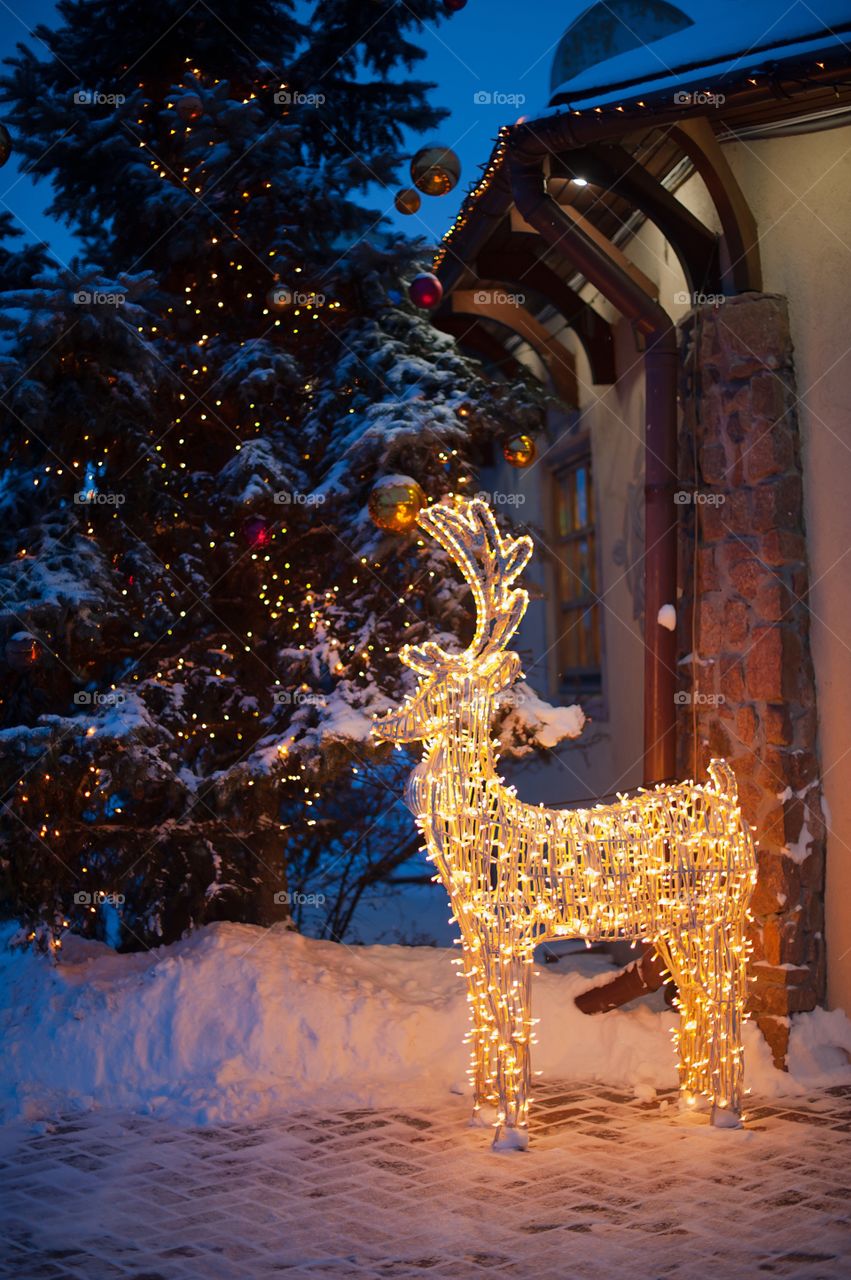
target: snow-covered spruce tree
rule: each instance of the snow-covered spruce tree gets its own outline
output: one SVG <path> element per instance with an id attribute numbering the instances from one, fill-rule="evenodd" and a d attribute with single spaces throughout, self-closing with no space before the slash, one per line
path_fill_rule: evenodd
<path id="1" fill-rule="evenodd" d="M 369 183 L 389 181 L 399 167 L 405 130 L 430 130 L 440 118 L 402 69 L 421 55 L 407 33 L 444 12 L 433 0 L 370 5 L 326 0 L 301 27 L 286 0 L 211 4 L 187 10 L 176 0 L 79 0 L 59 5 L 60 27 L 37 30 L 48 57 L 21 49 L 2 85 L 7 120 L 34 173 L 54 184 L 53 212 L 79 231 L 90 263 L 7 296 L 8 314 L 27 313 L 9 362 L 3 397 L 12 515 L 30 526 L 26 555 L 11 534 L 3 545 L 4 637 L 35 635 L 38 647 L 18 639 L 3 732 L 5 895 L 13 911 L 58 929 L 64 922 L 131 947 L 172 939 L 190 924 L 223 917 L 267 923 L 288 914 L 287 883 L 331 897 L 326 930 L 338 937 L 366 884 L 387 874 L 412 846 L 393 769 L 366 744 L 368 717 L 398 686 L 397 641 L 438 620 L 447 631 L 462 625 L 468 610 L 433 550 L 410 538 L 380 536 L 365 512 L 371 483 L 391 471 L 413 473 L 431 498 L 472 486 L 477 438 L 509 423 L 499 397 L 424 319 L 399 303 L 411 253 L 388 245 L 370 251 L 361 241 L 377 217 L 358 202 Z"/>
<path id="2" fill-rule="evenodd" d="M 150 345 L 138 339 L 137 329 L 149 316 L 134 298 L 151 287 L 147 277 L 107 279 L 97 272 L 61 271 L 42 261 L 37 272 L 0 271 L 0 305 L 7 352 L 0 362 L 0 411 L 3 427 L 3 482 L 0 496 L 0 606 L 5 663 L 0 706 L 0 783 L 2 787 L 0 891 L 9 908 L 35 925 L 42 919 L 50 930 L 71 913 L 92 915 L 81 896 L 122 840 L 121 817 L 125 805 L 144 804 L 150 817 L 156 813 L 158 750 L 166 741 L 129 687 L 115 693 L 125 676 L 130 681 L 144 626 L 154 627 L 156 606 L 149 598 L 147 623 L 139 621 L 137 577 L 157 572 L 139 539 L 133 545 L 127 530 L 145 525 L 146 498 L 157 493 L 160 479 L 145 449 L 163 370 Z M 128 522 L 119 514 L 123 491 L 103 489 L 103 476 L 121 476 L 134 467 L 133 513 Z M 130 741 L 149 764 L 146 786 L 123 749 Z M 122 298 L 121 307 L 91 301 L 105 297 Z"/>

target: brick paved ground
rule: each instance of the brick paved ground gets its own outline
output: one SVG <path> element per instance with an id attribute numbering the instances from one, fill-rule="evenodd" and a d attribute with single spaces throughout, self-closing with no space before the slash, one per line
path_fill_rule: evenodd
<path id="1" fill-rule="evenodd" d="M 612 1280 L 613 1276 L 700 1278 L 835 1277 L 851 1275 L 851 1089 L 842 1088 L 785 1105 L 753 1106 L 746 1132 L 713 1131 L 696 1117 L 680 1115 L 671 1095 L 646 1105 L 607 1087 L 538 1086 L 531 1151 L 492 1155 L 486 1132 L 467 1128 L 465 1101 L 451 1097 L 435 1111 L 366 1111 L 301 1115 L 215 1129 L 179 1129 L 149 1117 L 97 1114 L 44 1126 L 7 1128 L 0 1136 L 0 1216 L 3 1244 L 0 1276 L 28 1280 L 50 1277 L 95 1280 L 252 1280 L 269 1277 L 393 1278 L 568 1280 Z"/>

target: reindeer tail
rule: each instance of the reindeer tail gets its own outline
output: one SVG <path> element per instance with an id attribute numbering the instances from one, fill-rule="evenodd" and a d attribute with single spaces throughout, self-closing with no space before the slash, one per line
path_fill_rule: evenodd
<path id="1" fill-rule="evenodd" d="M 708 771 L 710 780 L 709 785 L 718 795 L 723 795 L 736 803 L 738 796 L 737 785 L 734 772 L 724 759 L 714 758 L 709 762 Z"/>

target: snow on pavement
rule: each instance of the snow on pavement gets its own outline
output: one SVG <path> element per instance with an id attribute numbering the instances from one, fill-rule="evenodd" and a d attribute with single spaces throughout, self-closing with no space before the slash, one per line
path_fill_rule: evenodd
<path id="1" fill-rule="evenodd" d="M 156 1117 L 96 1113 L 59 1122 L 19 1123 L 0 1131 L 0 1276 L 9 1280 L 267 1280 L 275 1275 L 300 1280 L 610 1280 L 614 1277 L 739 1280 L 768 1276 L 805 1280 L 845 1280 L 851 1248 L 851 1181 L 848 1158 L 851 1090 L 841 1085 L 822 1095 L 756 1107 L 744 1131 L 710 1129 L 703 1117 L 679 1113 L 672 1095 L 646 1103 L 601 1084 L 559 1086 L 553 1083 L 538 1089 L 529 1152 L 491 1153 L 486 1131 L 468 1127 L 466 1100 L 448 1095 L 435 1104 L 348 1110 L 328 1097 L 324 1108 L 236 1124 L 187 1129 Z"/>

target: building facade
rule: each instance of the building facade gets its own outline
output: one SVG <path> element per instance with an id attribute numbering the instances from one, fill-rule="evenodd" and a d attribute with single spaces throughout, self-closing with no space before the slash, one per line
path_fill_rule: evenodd
<path id="1" fill-rule="evenodd" d="M 580 701 L 591 718 L 584 737 L 542 767 L 522 766 L 514 777 L 523 796 L 551 804 L 574 802 L 674 776 L 703 775 L 713 754 L 732 762 L 746 816 L 756 827 L 760 873 L 754 900 L 753 1010 L 780 1064 L 785 1059 L 790 1015 L 824 1002 L 851 1010 L 851 741 L 846 721 L 851 689 L 851 340 L 845 317 L 851 272 L 851 7 L 830 4 L 773 21 L 764 3 L 748 14 L 723 2 L 705 19 L 694 5 L 643 4 L 644 29 L 614 0 L 579 13 L 556 48 L 550 109 L 502 132 L 481 183 L 467 198 L 436 259 L 445 297 L 434 319 L 501 378 L 533 372 L 557 398 L 529 467 L 496 466 L 482 478 L 497 507 L 531 524 L 538 543 L 539 590 L 519 639 L 530 683 L 551 700 Z"/>

